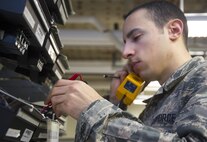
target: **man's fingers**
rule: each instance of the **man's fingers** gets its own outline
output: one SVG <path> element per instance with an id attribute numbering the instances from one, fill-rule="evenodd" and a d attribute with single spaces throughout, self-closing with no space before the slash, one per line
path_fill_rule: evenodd
<path id="1" fill-rule="evenodd" d="M 49 103 L 52 96 L 65 94 L 68 89 L 70 89 L 70 85 L 71 86 L 79 81 L 77 80 L 66 80 L 62 79 L 60 80 L 55 84 L 53 88 L 50 92 L 47 98 L 44 103 L 47 104 Z"/>
<path id="2" fill-rule="evenodd" d="M 51 98 L 52 105 L 53 109 L 56 114 L 57 118 L 58 117 L 62 115 L 62 112 L 64 112 L 64 108 L 68 107 L 65 105 L 68 103 L 65 103 L 69 100 L 67 98 L 68 96 L 64 94 L 61 95 L 56 96 L 58 95 L 56 95 Z"/>

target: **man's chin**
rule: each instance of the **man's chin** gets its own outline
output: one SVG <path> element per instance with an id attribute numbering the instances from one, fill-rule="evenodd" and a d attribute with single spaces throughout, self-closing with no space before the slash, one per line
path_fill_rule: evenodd
<path id="1" fill-rule="evenodd" d="M 142 78 L 143 78 L 143 76 L 141 72 L 139 71 L 133 71 L 136 75 Z"/>
<path id="2" fill-rule="evenodd" d="M 150 82 L 150 80 L 149 75 L 147 75 L 143 72 L 135 72 L 136 76 L 137 75 L 145 81 Z"/>

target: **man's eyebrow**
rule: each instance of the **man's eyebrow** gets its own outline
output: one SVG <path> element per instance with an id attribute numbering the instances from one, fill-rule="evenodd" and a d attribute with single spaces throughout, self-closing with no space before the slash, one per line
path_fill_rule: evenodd
<path id="1" fill-rule="evenodd" d="M 134 28 L 136 29 L 131 29 L 133 30 L 129 31 L 126 37 L 128 38 L 131 37 L 134 32 L 142 32 L 144 31 L 138 28 Z"/>

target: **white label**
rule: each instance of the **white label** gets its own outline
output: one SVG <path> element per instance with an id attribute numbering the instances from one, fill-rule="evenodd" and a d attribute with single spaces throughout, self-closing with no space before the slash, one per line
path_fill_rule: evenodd
<path id="1" fill-rule="evenodd" d="M 40 133 L 38 137 L 39 138 L 45 138 L 46 140 L 47 136 L 47 133 Z"/>
<path id="2" fill-rule="evenodd" d="M 36 5 L 36 7 L 38 10 L 42 20 L 43 20 L 43 22 L 45 25 L 47 30 L 49 30 L 49 26 L 46 21 L 43 15 L 43 11 L 41 10 L 41 6 L 37 0 L 33 0 L 35 5 Z"/>
<path id="3" fill-rule="evenodd" d="M 50 33 L 49 39 L 50 38 L 52 44 L 56 53 L 59 54 L 60 53 L 58 48 L 54 40 L 54 39 Z"/>
<path id="4" fill-rule="evenodd" d="M 42 46 L 43 43 L 45 38 L 45 34 L 43 30 L 39 24 L 38 23 L 37 28 L 35 34 L 41 46 Z"/>
<path id="5" fill-rule="evenodd" d="M 47 123 L 47 142 L 59 142 L 59 123 L 55 121 L 51 120 L 48 120 Z"/>
<path id="6" fill-rule="evenodd" d="M 56 59 L 56 55 L 54 50 L 53 49 L 51 45 L 50 45 L 48 50 L 48 54 L 49 54 L 53 62 L 54 63 Z"/>
<path id="7" fill-rule="evenodd" d="M 55 74 L 57 75 L 58 79 L 61 79 L 62 77 L 58 70 L 55 70 Z"/>
<path id="8" fill-rule="evenodd" d="M 12 137 L 17 138 L 20 136 L 20 130 L 9 128 L 6 133 L 7 138 L 8 137 Z"/>
<path id="9" fill-rule="evenodd" d="M 27 21 L 30 25 L 32 28 L 33 29 L 35 25 L 35 21 L 29 11 L 27 7 L 25 7 L 24 11 L 24 15 Z"/>
<path id="10" fill-rule="evenodd" d="M 25 142 L 29 142 L 33 134 L 33 131 L 28 129 L 25 129 L 25 130 L 21 138 L 21 141 Z"/>

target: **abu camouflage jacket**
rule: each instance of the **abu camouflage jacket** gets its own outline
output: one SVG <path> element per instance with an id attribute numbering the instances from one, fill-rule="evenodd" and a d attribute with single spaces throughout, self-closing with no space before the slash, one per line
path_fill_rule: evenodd
<path id="1" fill-rule="evenodd" d="M 207 142 L 207 62 L 201 57 L 195 57 L 178 69 L 161 87 L 153 97 L 146 101 L 147 104 L 145 110 L 141 113 L 139 118 L 137 118 L 115 106 L 106 100 L 100 100 L 95 102 L 86 110 L 82 112 L 77 124 L 75 142 L 83 142 L 87 141 L 92 142 Z"/>

